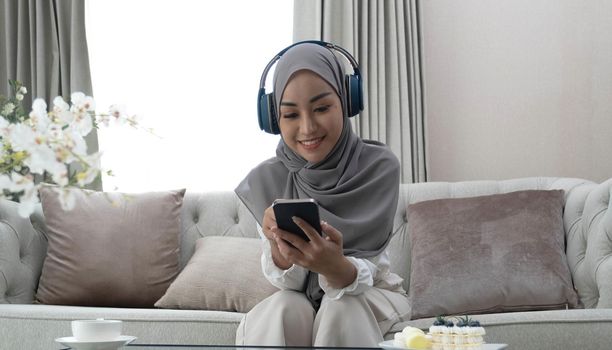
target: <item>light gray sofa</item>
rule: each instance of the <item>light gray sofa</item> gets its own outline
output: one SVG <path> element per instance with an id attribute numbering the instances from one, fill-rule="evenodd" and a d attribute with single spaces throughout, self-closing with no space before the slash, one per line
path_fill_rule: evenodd
<path id="1" fill-rule="evenodd" d="M 404 286 L 408 289 L 410 265 L 409 244 L 406 229 L 406 209 L 409 204 L 429 199 L 463 197 L 510 192 L 527 189 L 564 189 L 565 193 L 564 223 L 567 241 L 567 256 L 574 282 L 585 309 L 507 313 L 475 316 L 486 326 L 488 342 L 507 343 L 514 349 L 609 349 L 612 331 L 612 213 L 611 205 L 612 179 L 600 184 L 578 179 L 564 178 L 525 178 L 502 181 L 476 181 L 470 182 L 406 184 L 401 186 L 399 206 L 395 218 L 395 232 L 389 247 L 393 270 L 405 278 Z M 205 344 L 233 344 L 235 331 L 243 314 L 230 312 L 179 310 L 77 307 L 32 304 L 46 251 L 46 242 L 41 208 L 28 220 L 19 218 L 14 202 L 2 201 L 0 205 L 0 349 L 52 349 L 61 347 L 53 341 L 58 337 L 70 335 L 70 320 L 102 317 L 125 320 L 124 334 L 137 336 L 140 343 Z M 187 193 L 185 197 L 182 213 L 181 266 L 185 264 L 193 252 L 196 239 L 204 236 L 221 235 L 257 237 L 255 220 L 232 192 Z M 407 325 L 428 328 L 432 319 L 421 319 L 398 324 L 386 335 L 387 339 Z"/>

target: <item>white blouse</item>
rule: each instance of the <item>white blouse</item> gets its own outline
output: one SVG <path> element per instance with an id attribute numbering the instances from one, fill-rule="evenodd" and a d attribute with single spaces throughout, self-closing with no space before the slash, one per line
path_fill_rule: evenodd
<path id="1" fill-rule="evenodd" d="M 357 270 L 357 275 L 354 281 L 346 287 L 339 289 L 331 287 L 324 276 L 319 273 L 319 285 L 328 297 L 334 300 L 341 298 L 344 294 L 351 295 L 357 295 L 363 293 L 364 290 L 370 287 L 375 287 L 405 293 L 402 285 L 403 279 L 396 274 L 389 271 L 390 261 L 386 250 L 377 256 L 366 258 L 361 258 L 347 257 Z M 262 240 L 263 251 L 261 258 L 261 263 L 263 274 L 269 282 L 278 288 L 284 290 L 288 289 L 293 290 L 304 291 L 308 269 L 295 265 L 286 270 L 281 269 L 273 262 L 270 242 L 264 234 L 260 226 L 258 224 L 257 229 Z"/>

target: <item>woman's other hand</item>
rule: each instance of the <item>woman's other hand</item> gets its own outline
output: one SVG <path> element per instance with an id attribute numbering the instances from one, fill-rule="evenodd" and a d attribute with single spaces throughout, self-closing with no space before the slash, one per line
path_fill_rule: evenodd
<path id="1" fill-rule="evenodd" d="M 343 243 L 342 234 L 336 229 L 325 222 L 321 222 L 321 227 L 325 237 L 319 235 L 315 229 L 305 221 L 295 216 L 294 221 L 304 232 L 309 237 L 310 241 L 305 241 L 300 237 L 291 233 L 278 229 L 275 225 L 271 230 L 279 251 L 283 258 L 288 262 L 301 266 L 325 276 L 329 284 L 335 288 L 342 288 L 352 283 L 356 277 L 357 271 L 353 264 L 343 255 Z"/>
<path id="2" fill-rule="evenodd" d="M 272 206 L 271 206 L 264 210 L 263 224 L 262 229 L 264 234 L 269 241 L 271 246 L 272 258 L 276 266 L 284 270 L 289 269 L 292 265 L 292 263 L 286 260 L 280 252 L 275 239 L 272 229 L 277 227 L 275 215 Z"/>

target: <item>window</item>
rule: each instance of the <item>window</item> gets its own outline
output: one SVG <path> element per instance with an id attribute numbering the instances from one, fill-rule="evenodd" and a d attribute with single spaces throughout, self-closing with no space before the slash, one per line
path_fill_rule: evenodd
<path id="1" fill-rule="evenodd" d="M 279 137 L 260 132 L 257 121 L 256 99 L 259 82 L 263 68 L 275 54 L 292 42 L 293 1 L 284 0 L 234 0 L 212 1 L 184 0 L 167 1 L 137 0 L 88 1 L 87 16 L 87 31 L 94 96 L 99 111 L 114 103 L 125 104 L 129 113 L 142 116 L 141 125 L 152 128 L 158 136 L 124 127 L 102 128 L 98 131 L 103 168 L 113 170 L 114 177 L 103 176 L 104 190 L 132 192 L 186 188 L 190 191 L 233 190 L 252 168 L 265 159 L 274 156 Z M 268 82 L 267 91 L 272 89 Z"/>

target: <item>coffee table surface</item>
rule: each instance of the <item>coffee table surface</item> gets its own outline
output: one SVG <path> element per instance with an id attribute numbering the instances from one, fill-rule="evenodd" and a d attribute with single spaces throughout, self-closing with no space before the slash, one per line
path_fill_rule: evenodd
<path id="1" fill-rule="evenodd" d="M 125 347 L 134 350 L 138 349 L 145 350 L 164 350 L 173 349 L 196 350 L 208 349 L 209 350 L 253 350 L 276 349 L 290 349 L 303 350 L 314 349 L 318 350 L 331 349 L 341 350 L 354 349 L 382 349 L 380 348 L 369 348 L 365 347 L 357 348 L 345 348 L 323 347 L 310 348 L 308 347 L 280 347 L 258 346 L 242 346 L 220 345 L 177 345 L 135 344 L 131 344 Z M 501 350 L 507 348 L 507 344 L 496 344 L 488 343 L 482 345 L 480 349 L 483 350 Z"/>
<path id="2" fill-rule="evenodd" d="M 386 346 L 373 348 L 363 347 L 345 348 L 333 347 L 290 347 L 254 346 L 244 346 L 222 345 L 188 345 L 154 344 L 128 344 L 120 349 L 137 350 L 169 350 L 173 349 L 190 350 L 201 350 L 205 349 L 210 350 L 264 350 L 268 349 L 273 350 L 284 350 L 288 349 L 303 350 L 323 350 L 327 349 L 334 350 L 366 350 L 370 349 L 401 350 L 398 348 L 388 347 Z M 494 344 L 488 343 L 481 346 L 480 350 L 501 350 L 507 348 L 507 344 Z M 71 348 L 61 348 L 64 350 L 68 350 Z M 403 350 L 409 350 L 407 349 L 400 349 Z"/>
<path id="3" fill-rule="evenodd" d="M 321 347 L 312 348 L 308 347 L 284 347 L 276 346 L 278 347 L 270 346 L 244 346 L 222 345 L 174 345 L 152 344 L 131 344 L 126 346 L 126 350 L 134 350 L 138 349 L 145 350 L 162 350 L 173 349 L 196 350 L 201 350 L 205 349 L 210 350 L 267 350 L 265 349 L 276 350 L 286 349 L 305 350 L 314 349 L 321 350 L 330 349 L 330 350 L 337 349 L 335 350 L 361 349 L 365 350 L 370 349 L 381 349 L 377 347 L 373 348 L 364 347 L 354 348 Z"/>

